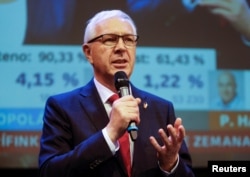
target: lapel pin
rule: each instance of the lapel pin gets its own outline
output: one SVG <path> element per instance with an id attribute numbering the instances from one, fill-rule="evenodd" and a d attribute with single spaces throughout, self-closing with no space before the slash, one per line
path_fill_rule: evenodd
<path id="1" fill-rule="evenodd" d="M 148 106 L 148 103 L 146 102 L 145 103 L 144 101 L 143 106 L 145 110 Z"/>

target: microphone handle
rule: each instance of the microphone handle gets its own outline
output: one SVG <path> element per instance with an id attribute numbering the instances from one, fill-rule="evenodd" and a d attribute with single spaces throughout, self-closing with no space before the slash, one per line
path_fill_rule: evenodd
<path id="1" fill-rule="evenodd" d="M 127 129 L 127 130 L 129 133 L 132 140 L 133 141 L 135 141 L 137 138 L 138 134 L 137 130 L 138 132 L 138 127 L 136 125 L 134 121 L 131 121 L 129 124 L 128 128 Z M 127 96 L 125 95 L 130 95 L 130 92 L 128 87 L 120 87 L 119 92 L 120 97 Z"/>

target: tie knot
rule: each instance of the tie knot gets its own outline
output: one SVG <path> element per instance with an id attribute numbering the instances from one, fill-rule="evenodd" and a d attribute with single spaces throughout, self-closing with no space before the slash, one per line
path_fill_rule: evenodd
<path id="1" fill-rule="evenodd" d="M 108 100 L 111 104 L 112 106 L 113 102 L 119 98 L 119 95 L 118 94 L 114 94 L 110 97 L 109 98 Z"/>

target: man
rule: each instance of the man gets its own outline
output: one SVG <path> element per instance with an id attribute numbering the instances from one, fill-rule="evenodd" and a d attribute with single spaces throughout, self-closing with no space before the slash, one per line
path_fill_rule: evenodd
<path id="1" fill-rule="evenodd" d="M 237 85 L 235 77 L 232 72 L 228 71 L 222 71 L 218 76 L 217 85 L 220 98 L 217 99 L 214 104 L 214 109 L 236 110 L 244 110 L 243 100 L 242 102 L 242 100 L 237 93 Z"/>
<path id="2" fill-rule="evenodd" d="M 93 67 L 94 73 L 94 77 L 88 84 L 83 87 L 70 92 L 50 97 L 47 102 L 44 117 L 44 122 L 41 140 L 41 148 L 39 158 L 40 176 L 49 177 L 72 177 L 85 176 L 94 177 L 105 176 L 109 177 L 132 176 L 132 177 L 153 176 L 194 176 L 191 167 L 191 159 L 184 141 L 185 129 L 179 117 L 176 120 L 172 103 L 138 89 L 131 84 L 132 95 L 124 96 L 113 102 L 112 108 L 108 98 L 117 92 L 114 83 L 114 74 L 119 71 L 124 71 L 129 78 L 134 68 L 136 51 L 136 45 L 138 38 L 135 25 L 131 18 L 126 14 L 119 10 L 112 10 L 110 11 L 103 11 L 95 15 L 89 22 L 86 28 L 84 38 L 84 43 L 82 47 L 86 57 Z M 127 127 L 131 121 L 136 123 L 138 127 L 138 138 L 134 141 L 130 141 L 130 153 L 126 155 L 131 158 L 129 172 L 126 171 L 120 151 L 123 145 L 119 143 L 119 139 L 127 132 Z"/>

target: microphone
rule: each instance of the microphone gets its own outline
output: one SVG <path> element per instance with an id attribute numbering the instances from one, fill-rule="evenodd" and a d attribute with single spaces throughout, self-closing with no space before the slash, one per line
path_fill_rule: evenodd
<path id="1" fill-rule="evenodd" d="M 114 76 L 115 82 L 115 86 L 117 90 L 120 97 L 126 96 L 127 95 L 131 95 L 130 90 L 130 86 L 128 78 L 125 72 L 121 71 L 117 71 Z M 131 121 L 128 126 L 127 130 L 129 133 L 132 140 L 135 141 L 137 139 L 138 133 L 137 134 L 138 129 L 135 123 L 136 122 Z"/>

